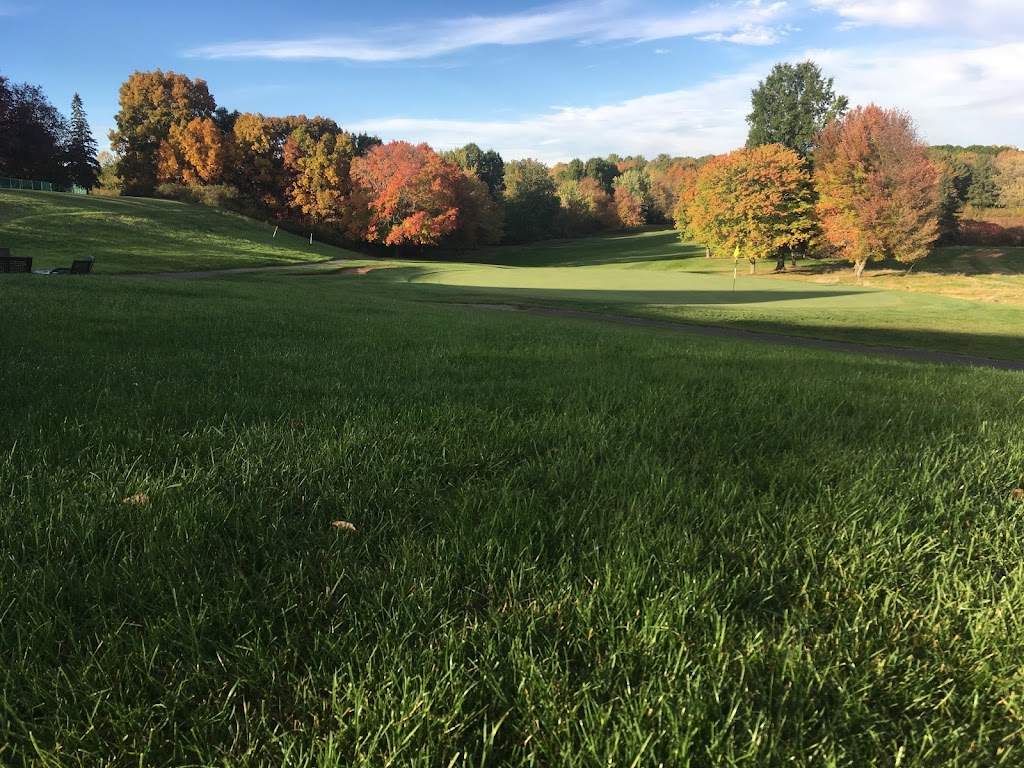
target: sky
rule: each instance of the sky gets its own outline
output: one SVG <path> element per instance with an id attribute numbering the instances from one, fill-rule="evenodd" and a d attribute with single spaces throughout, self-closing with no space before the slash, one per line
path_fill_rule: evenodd
<path id="1" fill-rule="evenodd" d="M 690 2 L 663 0 L 592 0 L 588 2 L 512 2 L 505 0 L 391 0 L 363 1 L 176 0 L 172 3 L 59 0 L 0 0 L 0 75 L 41 86 L 52 103 L 67 115 L 74 92 L 79 93 L 100 149 L 108 149 L 107 131 L 115 125 L 120 84 L 134 71 L 169 70 L 205 80 L 219 107 L 269 115 L 329 116 L 346 130 L 449 149 L 473 142 L 499 152 L 506 161 L 530 157 L 549 163 L 611 154 L 697 156 L 729 152 L 745 143 L 751 92 L 778 62 L 814 61 L 851 104 L 902 108 L 914 118 L 922 139 L 932 144 L 1024 145 L 1024 17 L 1019 0 L 765 0 Z"/>

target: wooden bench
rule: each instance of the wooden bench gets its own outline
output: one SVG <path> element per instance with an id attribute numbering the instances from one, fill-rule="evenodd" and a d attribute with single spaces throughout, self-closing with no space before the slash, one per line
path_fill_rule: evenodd
<path id="1" fill-rule="evenodd" d="M 3 251 L 0 255 L 0 273 L 32 273 L 32 257 L 25 257 L 11 256 L 9 250 L 5 249 L 0 249 Z"/>

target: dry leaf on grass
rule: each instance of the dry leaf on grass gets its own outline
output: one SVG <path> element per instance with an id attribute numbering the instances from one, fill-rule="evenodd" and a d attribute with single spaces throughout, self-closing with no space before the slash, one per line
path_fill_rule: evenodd
<path id="1" fill-rule="evenodd" d="M 127 504 L 140 506 L 149 504 L 149 496 L 144 492 L 140 492 L 124 498 L 122 502 L 123 504 Z"/>
<path id="2" fill-rule="evenodd" d="M 1018 500 L 1024 500 L 1024 488 L 1017 488 L 1012 491 L 1010 495 L 1011 499 Z"/>
<path id="3" fill-rule="evenodd" d="M 341 531 L 349 533 L 355 533 L 357 530 L 355 525 L 349 522 L 340 520 L 332 521 L 333 526 Z"/>

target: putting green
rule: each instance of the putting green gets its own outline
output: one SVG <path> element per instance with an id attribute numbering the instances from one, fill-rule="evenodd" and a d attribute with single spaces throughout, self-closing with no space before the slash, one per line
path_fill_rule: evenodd
<path id="1" fill-rule="evenodd" d="M 578 267 L 521 267 L 466 265 L 444 265 L 419 271 L 407 279 L 411 282 L 499 291 L 524 298 L 554 298 L 596 302 L 659 305 L 691 304 L 724 305 L 762 304 L 860 308 L 897 307 L 907 303 L 907 297 L 904 293 L 863 288 L 751 277 L 737 277 L 734 292 L 732 277 L 700 273 Z"/>

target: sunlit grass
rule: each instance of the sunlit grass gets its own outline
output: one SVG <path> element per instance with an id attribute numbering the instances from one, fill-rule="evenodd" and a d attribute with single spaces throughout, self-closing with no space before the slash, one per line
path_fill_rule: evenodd
<path id="1" fill-rule="evenodd" d="M 105 279 L 4 281 L 0 387 L 10 395 L 0 431 L 0 763 L 15 765 L 569 766 L 644 765 L 1020 765 L 1022 758 L 1024 555 L 1024 409 L 1020 374 L 902 362 L 404 301 L 413 289 L 377 273 L 363 277 L 286 277 L 176 283 Z"/>
<path id="2" fill-rule="evenodd" d="M 101 197 L 14 190 L 0 190 L 0 246 L 9 247 L 14 254 L 33 257 L 33 267 L 41 270 L 70 265 L 73 259 L 94 255 L 96 273 L 129 273 L 182 271 L 291 263 L 358 256 L 350 252 L 280 231 L 274 236 L 274 226 L 217 209 L 171 201 L 122 197 Z"/>

